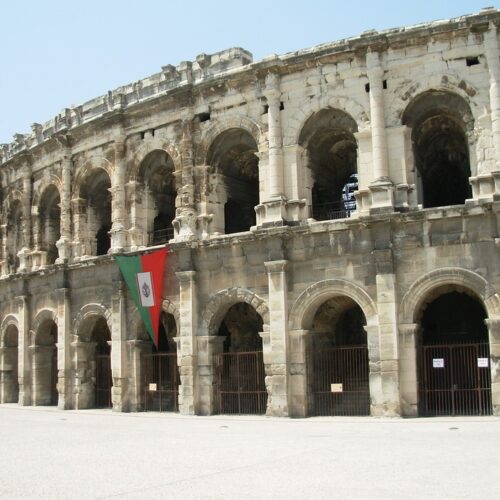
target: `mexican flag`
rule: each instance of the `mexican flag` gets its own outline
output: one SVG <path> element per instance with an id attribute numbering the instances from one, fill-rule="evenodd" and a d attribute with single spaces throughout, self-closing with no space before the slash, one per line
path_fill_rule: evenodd
<path id="1" fill-rule="evenodd" d="M 162 304 L 162 297 L 163 277 L 166 257 L 168 252 L 168 248 L 163 248 L 151 253 L 140 255 L 125 256 L 115 255 L 116 260 L 136 306 L 145 325 L 148 332 L 156 346 L 158 346 L 158 341 L 159 321 Z"/>

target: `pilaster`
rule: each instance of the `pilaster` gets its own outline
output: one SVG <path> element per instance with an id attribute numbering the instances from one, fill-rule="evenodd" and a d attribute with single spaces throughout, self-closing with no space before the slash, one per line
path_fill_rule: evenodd
<path id="1" fill-rule="evenodd" d="M 56 290 L 57 302 L 57 320 L 58 336 L 57 347 L 58 351 L 57 355 L 58 369 L 58 408 L 66 410 L 72 407 L 71 367 L 70 335 L 71 331 L 70 300 L 70 291 L 67 287 Z"/>
<path id="2" fill-rule="evenodd" d="M 500 416 L 500 318 L 494 318 L 492 319 L 486 319 L 485 322 L 487 326 L 489 335 L 490 353 L 491 385 L 492 409 L 495 416 Z"/>
<path id="3" fill-rule="evenodd" d="M 15 298 L 15 303 L 18 311 L 19 325 L 18 352 L 18 372 L 19 394 L 19 404 L 25 406 L 31 404 L 31 368 L 29 347 L 30 343 L 29 332 L 30 328 L 29 319 L 29 300 L 27 295 L 23 295 Z"/>
<path id="4" fill-rule="evenodd" d="M 111 252 L 115 253 L 122 252 L 126 245 L 126 226 L 127 216 L 125 198 L 125 183 L 126 161 L 125 154 L 126 150 L 125 141 L 125 137 L 121 136 L 115 142 L 115 164 L 112 187 L 111 186 L 112 200 L 112 227 L 110 231 L 111 237 Z"/>
<path id="5" fill-rule="evenodd" d="M 421 329 L 419 324 L 399 324 L 399 339 L 400 345 L 399 354 L 400 372 L 401 410 L 403 416 L 414 417 L 418 416 L 418 367 L 417 362 L 418 350 L 418 341 Z"/>
<path id="6" fill-rule="evenodd" d="M 294 330 L 288 332 L 289 344 L 289 356 L 288 356 L 290 371 L 289 377 L 290 393 L 290 416 L 295 417 L 306 417 L 308 414 L 308 379 L 307 352 L 310 340 L 309 330 Z"/>
<path id="7" fill-rule="evenodd" d="M 71 256 L 71 243 L 72 239 L 71 222 L 71 183 L 72 167 L 71 152 L 68 148 L 63 155 L 61 167 L 62 182 L 61 183 L 61 201 L 60 205 L 61 209 L 60 233 L 60 237 L 56 244 L 58 251 L 58 258 L 56 259 L 56 263 L 60 263 L 67 262 Z"/>

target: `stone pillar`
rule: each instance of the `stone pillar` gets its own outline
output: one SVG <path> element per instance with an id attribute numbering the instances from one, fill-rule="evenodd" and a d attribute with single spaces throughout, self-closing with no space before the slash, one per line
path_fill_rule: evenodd
<path id="1" fill-rule="evenodd" d="M 1 276 L 7 276 L 10 272 L 8 258 L 8 248 L 7 241 L 8 243 L 7 228 L 7 224 L 0 225 L 1 237 L 1 241 L 2 259 L 0 263 L 1 268 L 0 273 Z"/>
<path id="2" fill-rule="evenodd" d="M 17 369 L 18 361 L 18 347 L 8 347 L 4 346 L 0 348 L 0 403 L 18 403 L 18 373 Z"/>
<path id="3" fill-rule="evenodd" d="M 31 352 L 32 370 L 32 406 L 42 406 L 52 404 L 52 365 L 55 346 L 48 346 L 32 345 L 28 348 Z"/>
<path id="4" fill-rule="evenodd" d="M 490 353 L 491 381 L 491 387 L 492 407 L 493 415 L 500 416 L 500 319 L 496 318 L 492 319 L 486 319 L 485 322 L 488 328 L 489 335 Z"/>
<path id="5" fill-rule="evenodd" d="M 400 416 L 400 398 L 398 352 L 397 308 L 396 291 L 396 279 L 393 269 L 391 250 L 377 250 L 373 252 L 377 271 L 376 280 L 377 293 L 378 331 L 379 338 L 378 342 L 379 356 L 378 360 L 380 381 L 379 400 L 372 394 L 372 415 Z M 369 349 L 376 347 L 370 344 L 370 334 L 368 339 Z M 372 379 L 372 372 L 369 377 Z"/>
<path id="6" fill-rule="evenodd" d="M 286 206 L 286 220 L 292 222 L 298 222 L 302 220 L 306 220 L 309 216 L 308 203 L 311 204 L 311 200 L 306 197 L 310 195 L 311 189 L 304 186 L 303 171 L 307 166 L 302 164 L 305 153 L 303 147 L 297 144 L 283 147 L 284 169 L 284 194 L 287 199 Z"/>
<path id="7" fill-rule="evenodd" d="M 22 202 L 23 224 L 23 248 L 18 253 L 20 265 L 19 266 L 19 271 L 28 271 L 30 267 L 28 257 L 31 250 L 31 206 L 32 184 L 31 176 L 32 176 L 31 166 L 29 164 L 25 164 L 22 170 L 23 182 L 23 195 Z"/>
<path id="8" fill-rule="evenodd" d="M 111 189 L 112 197 L 112 214 L 111 243 L 111 252 L 115 253 L 122 252 L 126 245 L 126 227 L 127 217 L 125 197 L 125 184 L 126 162 L 125 153 L 126 149 L 125 144 L 125 137 L 120 137 L 115 143 L 115 161 L 113 177 L 113 181 Z"/>
<path id="9" fill-rule="evenodd" d="M 494 23 L 490 22 L 489 28 L 484 35 L 484 43 L 485 53 L 488 65 L 490 81 L 490 86 L 489 90 L 490 98 L 491 118 L 493 139 L 495 150 L 496 166 L 495 170 L 500 171 L 500 53 L 498 43 L 497 29 Z"/>
<path id="10" fill-rule="evenodd" d="M 225 337 L 213 335 L 208 336 L 196 336 L 197 350 L 197 398 L 196 413 L 199 415 L 210 415 L 215 413 L 218 408 L 215 400 L 216 396 L 216 384 L 217 384 L 214 360 L 215 355 L 223 352 L 223 344 Z"/>
<path id="11" fill-rule="evenodd" d="M 400 388 L 401 412 L 403 416 L 412 417 L 418 416 L 418 346 L 420 331 L 420 326 L 417 324 L 399 324 L 399 334 L 400 346 L 399 353 L 400 375 Z"/>
<path id="12" fill-rule="evenodd" d="M 58 351 L 57 355 L 58 371 L 58 408 L 64 410 L 69 409 L 73 406 L 71 399 L 72 395 L 71 366 L 72 365 L 71 354 L 70 338 L 71 328 L 70 290 L 67 288 L 61 288 L 56 291 L 57 303 L 57 320 L 58 336 L 57 347 Z"/>
<path id="13" fill-rule="evenodd" d="M 73 377 L 73 409 L 82 409 L 93 408 L 95 405 L 95 388 L 94 373 L 95 367 L 93 362 L 96 345 L 96 342 L 82 342 L 78 336 L 74 334 L 73 339 L 70 345 L 72 355 Z"/>
<path id="14" fill-rule="evenodd" d="M 112 299 L 111 324 L 111 365 L 113 385 L 111 390 L 112 396 L 112 410 L 122 412 L 129 411 L 128 402 L 128 382 L 129 380 L 126 337 L 127 328 L 126 313 L 125 286 L 124 280 L 120 280 L 114 284 L 116 292 Z"/>
<path id="15" fill-rule="evenodd" d="M 204 413 L 204 403 L 199 399 L 200 395 L 197 392 L 197 385 L 195 370 L 198 361 L 197 356 L 196 332 L 198 319 L 197 304 L 196 275 L 196 271 L 182 271 L 176 273 L 180 286 L 180 325 L 178 325 L 178 337 L 176 338 L 178 362 L 180 378 L 179 397 L 179 410 L 181 414 L 190 415 L 195 413 L 206 414 L 210 413 Z"/>
<path id="16" fill-rule="evenodd" d="M 15 302 L 18 312 L 19 323 L 18 352 L 18 373 L 19 395 L 19 404 L 25 406 L 31 404 L 31 369 L 29 345 L 30 345 L 29 316 L 29 301 L 26 295 L 15 297 Z"/>
<path id="17" fill-rule="evenodd" d="M 278 416 L 288 416 L 289 389 L 287 367 L 287 354 L 288 350 L 287 341 L 287 293 L 288 289 L 286 269 L 287 263 L 286 259 L 274 261 L 264 262 L 268 274 L 269 314 L 270 352 L 264 352 L 264 362 L 266 366 L 266 387 L 268 387 L 268 398 L 267 415 Z"/>
<path id="18" fill-rule="evenodd" d="M 392 210 L 393 204 L 393 185 L 389 175 L 388 153 L 385 123 L 384 98 L 383 91 L 383 78 L 384 72 L 381 65 L 379 53 L 369 49 L 366 55 L 366 63 L 370 89 L 369 93 L 372 143 L 373 182 L 370 185 L 372 209 L 379 210 L 388 208 Z"/>
<path id="19" fill-rule="evenodd" d="M 81 198 L 75 198 L 71 200 L 73 217 L 74 231 L 74 236 L 72 254 L 75 260 L 80 260 L 86 256 L 91 255 L 90 246 L 90 239 L 88 235 L 88 229 L 86 221 L 86 200 Z"/>
<path id="20" fill-rule="evenodd" d="M 128 340 L 127 343 L 128 356 L 130 365 L 129 397 L 129 409 L 131 412 L 135 412 L 143 410 L 143 375 L 142 358 L 143 354 L 152 352 L 152 343 L 145 340 Z"/>
<path id="21" fill-rule="evenodd" d="M 193 142 L 192 141 L 191 120 L 189 119 L 183 123 L 183 133 L 180 145 L 181 153 L 182 171 L 176 173 L 176 185 L 177 189 L 176 208 L 176 216 L 173 223 L 175 234 L 175 239 L 179 241 L 187 241 L 195 238 L 197 229 L 196 227 L 197 215 L 195 206 L 194 191 Z"/>
<path id="22" fill-rule="evenodd" d="M 308 381 L 307 350 L 310 339 L 309 330 L 294 330 L 289 332 L 289 364 L 290 376 L 289 380 L 290 390 L 290 416 L 295 417 L 305 417 L 309 414 L 308 393 Z"/>
<path id="23" fill-rule="evenodd" d="M 264 213 L 260 221 L 262 225 L 282 225 L 285 217 L 284 174 L 283 162 L 282 131 L 280 111 L 281 103 L 280 76 L 275 73 L 269 73 L 266 77 L 266 85 L 263 93 L 267 100 L 268 106 L 268 163 L 266 184 L 267 184 L 265 191 L 266 197 L 262 204 L 265 208 Z"/>
<path id="24" fill-rule="evenodd" d="M 56 243 L 58 250 L 58 258 L 56 259 L 56 263 L 60 263 L 67 262 L 71 256 L 71 243 L 72 239 L 71 226 L 71 184 L 72 166 L 71 153 L 68 149 L 63 156 L 61 168 L 62 174 L 60 206 L 61 210 L 60 217 L 60 238 Z"/>

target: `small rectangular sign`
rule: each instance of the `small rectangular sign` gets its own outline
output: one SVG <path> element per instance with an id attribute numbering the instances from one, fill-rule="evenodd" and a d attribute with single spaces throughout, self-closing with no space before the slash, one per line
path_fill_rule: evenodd
<path id="1" fill-rule="evenodd" d="M 331 392 L 334 393 L 339 393 L 343 392 L 343 384 L 341 383 L 335 383 L 331 384 Z"/>
<path id="2" fill-rule="evenodd" d="M 444 359 L 442 358 L 433 358 L 433 368 L 444 368 L 445 366 Z"/>
<path id="3" fill-rule="evenodd" d="M 140 299 L 142 307 L 153 307 L 155 304 L 154 300 L 153 291 L 152 277 L 150 272 L 136 273 L 137 285 Z"/>
<path id="4" fill-rule="evenodd" d="M 156 391 L 157 389 L 157 384 L 155 383 L 149 383 L 149 391 Z"/>
<path id="5" fill-rule="evenodd" d="M 479 368 L 488 367 L 489 365 L 489 359 L 487 358 L 478 358 L 477 361 L 477 365 Z"/>

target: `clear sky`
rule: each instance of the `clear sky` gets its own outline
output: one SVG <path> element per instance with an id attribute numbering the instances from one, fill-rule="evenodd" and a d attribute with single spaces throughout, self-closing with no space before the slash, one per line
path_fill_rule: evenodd
<path id="1" fill-rule="evenodd" d="M 28 133 L 32 122 L 44 123 L 66 107 L 82 103 L 117 87 L 137 80 L 159 71 L 162 65 L 171 64 L 176 65 L 183 60 L 194 60 L 199 53 L 211 53 L 234 46 L 240 46 L 252 52 L 256 61 L 272 53 L 280 54 L 359 34 L 368 29 L 384 29 L 478 12 L 482 7 L 499 5 L 491 0 L 370 0 L 265 0 L 215 0 L 211 1 L 191 0 L 162 1 L 158 0 L 17 0 L 0 0 L 0 143 L 11 142 L 14 133 Z"/>

